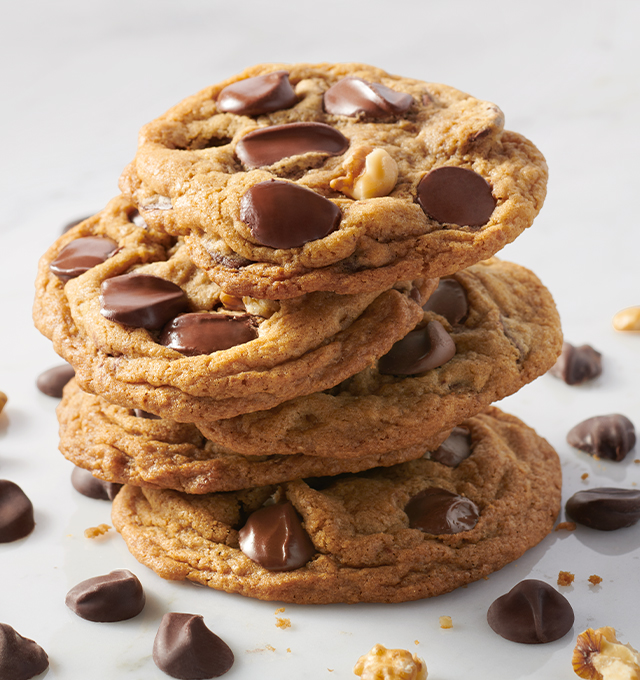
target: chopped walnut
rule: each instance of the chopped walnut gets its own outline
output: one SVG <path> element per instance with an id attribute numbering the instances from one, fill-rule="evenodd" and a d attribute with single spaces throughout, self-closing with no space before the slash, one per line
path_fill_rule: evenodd
<path id="1" fill-rule="evenodd" d="M 617 640 L 615 629 L 611 627 L 603 627 L 596 630 L 589 628 L 578 636 L 572 659 L 572 665 L 575 673 L 580 677 L 589 680 L 640 680 L 640 656 L 634 648 L 627 644 L 622 644 Z"/>
<path id="2" fill-rule="evenodd" d="M 247 312 L 252 315 L 264 318 L 269 318 L 280 309 L 280 302 L 273 300 L 259 299 L 248 297 L 243 297 L 242 302 Z"/>
<path id="3" fill-rule="evenodd" d="M 85 537 L 91 539 L 96 538 L 107 533 L 111 528 L 108 524 L 103 523 L 95 527 L 87 528 L 84 532 Z"/>
<path id="4" fill-rule="evenodd" d="M 453 628 L 453 624 L 452 619 L 450 616 L 440 616 L 439 619 L 439 623 L 441 628 L 444 629 L 449 629 Z"/>
<path id="5" fill-rule="evenodd" d="M 623 331 L 640 331 L 640 307 L 636 306 L 619 311 L 613 318 L 613 325 L 616 330 Z"/>
<path id="6" fill-rule="evenodd" d="M 590 576 L 588 580 L 592 585 L 596 585 L 600 584 L 603 580 L 600 576 L 594 574 Z"/>
<path id="7" fill-rule="evenodd" d="M 375 148 L 368 146 L 362 146 L 355 149 L 345 161 L 344 169 L 346 174 L 331 181 L 330 184 L 331 188 L 357 200 L 386 196 L 392 191 L 395 186 L 398 175 L 397 163 L 388 152 L 380 148 Z"/>
<path id="8" fill-rule="evenodd" d="M 569 572 L 565 571 L 560 571 L 558 576 L 557 583 L 560 586 L 568 586 L 572 584 L 575 579 L 575 575 Z"/>
<path id="9" fill-rule="evenodd" d="M 376 644 L 367 654 L 360 657 L 354 668 L 354 673 L 364 680 L 426 680 L 428 674 L 426 665 L 422 659 L 406 650 L 396 649 L 386 649 L 382 644 Z"/>

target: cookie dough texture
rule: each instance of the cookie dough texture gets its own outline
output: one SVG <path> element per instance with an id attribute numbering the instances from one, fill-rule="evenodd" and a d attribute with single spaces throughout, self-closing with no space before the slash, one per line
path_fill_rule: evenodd
<path id="1" fill-rule="evenodd" d="M 504 117 L 497 105 L 473 97 L 448 86 L 399 77 L 363 64 L 262 64 L 188 98 L 140 130 L 137 156 L 119 180 L 122 192 L 131 196 L 146 220 L 184 238 L 192 259 L 230 294 L 281 299 L 320 289 L 348 293 L 392 287 L 395 281 L 420 276 L 441 277 L 488 258 L 530 226 L 542 206 L 546 194 L 547 168 L 544 158 L 534 145 L 517 133 L 504 130 Z M 253 185 L 273 179 L 282 180 L 310 190 L 333 202 L 342 212 L 338 230 L 293 248 L 272 248 L 259 243 L 239 214 L 242 197 Z M 487 223 L 478 227 L 436 222 L 417 203 L 418 183 L 431 169 L 453 165 L 475 171 L 489 183 L 496 205 Z M 299 122 L 323 123 L 333 127 L 349 140 L 346 152 L 333 156 L 313 151 L 286 157 L 266 167 L 246 167 L 235 151 L 244 136 L 258 128 Z M 322 96 L 332 85 L 351 75 L 411 96 L 413 102 L 406 112 L 378 117 L 334 115 L 326 112 Z M 220 111 L 216 99 L 227 85 L 280 70 L 285 70 L 298 98 L 294 106 L 269 113 L 251 116 Z M 389 195 L 356 201 L 333 187 L 339 178 L 353 176 L 353 158 L 366 149 L 382 149 L 396 162 L 399 176 Z"/>
<path id="2" fill-rule="evenodd" d="M 324 484 L 297 480 L 286 484 L 223 494 L 192 496 L 173 491 L 124 487 L 113 502 L 112 520 L 134 557 L 166 579 L 187 579 L 218 589 L 260 599 L 302 603 L 361 602 L 401 602 L 438 595 L 483 577 L 513 561 L 549 534 L 560 507 L 561 471 L 558 457 L 549 444 L 518 419 L 493 408 L 464 422 L 472 436 L 472 455 L 453 469 L 426 458 L 331 480 Z M 246 557 L 238 548 L 238 528 L 275 493 L 278 500 L 289 499 L 299 514 L 318 553 L 305 566 L 288 572 L 269 572 Z M 473 529 L 450 535 L 431 535 L 410 527 L 404 508 L 410 498 L 427 487 L 439 487 L 470 498 L 480 509 L 479 521 Z"/>

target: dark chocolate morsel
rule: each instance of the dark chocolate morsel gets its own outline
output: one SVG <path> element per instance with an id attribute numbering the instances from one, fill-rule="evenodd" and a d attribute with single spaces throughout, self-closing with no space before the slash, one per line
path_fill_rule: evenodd
<path id="1" fill-rule="evenodd" d="M 423 306 L 424 311 L 430 311 L 445 317 L 450 324 L 454 325 L 465 319 L 468 313 L 468 303 L 465 289 L 456 279 L 445 278 L 440 280 L 438 286 Z"/>
<path id="2" fill-rule="evenodd" d="M 602 354 L 588 345 L 584 345 L 576 347 L 567 342 L 564 342 L 561 354 L 556 363 L 548 372 L 553 376 L 561 379 L 569 385 L 581 384 L 597 377 L 602 374 Z"/>
<path id="3" fill-rule="evenodd" d="M 417 199 L 424 212 L 438 222 L 466 226 L 477 227 L 485 225 L 490 219 L 496 204 L 491 187 L 486 180 L 474 171 L 456 166 L 444 166 L 432 170 L 421 179 L 417 188 Z"/>
<path id="4" fill-rule="evenodd" d="M 189 356 L 207 354 L 249 342 L 257 337 L 257 331 L 249 315 L 230 315 L 219 313 L 200 312 L 179 315 L 166 325 L 160 336 L 159 343 Z"/>
<path id="5" fill-rule="evenodd" d="M 275 72 L 238 81 L 224 88 L 220 93 L 217 99 L 217 107 L 219 111 L 232 113 L 240 115 L 258 115 L 278 110 L 292 108 L 297 102 L 297 98 L 289 80 L 288 73 L 282 70 Z"/>
<path id="6" fill-rule="evenodd" d="M 550 585 L 542 581 L 530 579 L 521 581 L 511 591 L 495 600 L 488 609 L 487 620 L 490 626 L 496 633 L 510 641 L 528 644 L 548 643 L 562 638 L 572 628 L 574 621 L 574 612 L 568 600 Z"/>
<path id="7" fill-rule="evenodd" d="M 109 258 L 118 248 L 117 243 L 110 238 L 95 236 L 89 236 L 76 239 L 65 246 L 50 264 L 50 271 L 64 282 L 80 275 Z"/>
<path id="8" fill-rule="evenodd" d="M 304 528 L 296 511 L 290 502 L 267 505 L 251 514 L 243 528 L 239 532 L 239 545 L 243 553 L 269 571 L 288 571 L 304 566 L 316 553 L 315 547 Z"/>
<path id="9" fill-rule="evenodd" d="M 113 622 L 126 620 L 134 617 L 141 612 L 145 604 L 145 596 L 143 588 L 137 577 L 127 569 L 113 570 L 109 574 L 90 578 L 78 584 L 67 593 L 65 603 L 75 614 L 84 619 L 96 622 Z"/>
<path id="10" fill-rule="evenodd" d="M 567 501 L 565 508 L 567 515 L 576 522 L 585 526 L 602 531 L 610 531 L 631 526 L 637 523 L 640 518 L 640 490 L 623 489 L 619 488 L 602 487 L 577 492 Z"/>
<path id="11" fill-rule="evenodd" d="M 0 677 L 4 680 L 27 680 L 43 673 L 49 666 L 48 655 L 39 645 L 32 640 L 22 636 L 9 625 L 4 623 L 0 623 Z"/>
<path id="12" fill-rule="evenodd" d="M 0 543 L 6 543 L 15 541 L 25 537 L 31 533 L 35 526 L 33 505 L 22 489 L 16 483 L 0 478 Z"/>
<path id="13" fill-rule="evenodd" d="M 102 282 L 100 295 L 101 313 L 107 319 L 124 325 L 151 330 L 159 330 L 172 318 L 188 309 L 188 299 L 183 290 L 172 282 L 155 276 L 131 273 L 109 278 Z"/>
<path id="14" fill-rule="evenodd" d="M 71 481 L 73 488 L 81 494 L 92 499 L 112 501 L 115 497 L 123 484 L 113 483 L 98 479 L 88 470 L 76 466 L 72 471 L 71 476 Z"/>
<path id="15" fill-rule="evenodd" d="M 323 238 L 337 229 L 341 218 L 341 211 L 336 204 L 313 191 L 286 181 L 271 180 L 253 185 L 242 197 L 240 217 L 249 227 L 253 236 L 260 244 L 275 248 L 291 248 L 300 246 L 309 241 Z"/>
<path id="16" fill-rule="evenodd" d="M 450 360 L 456 353 L 456 346 L 450 335 L 438 320 L 432 320 L 425 327 L 410 332 L 403 338 L 394 344 L 389 352 L 378 360 L 378 370 L 381 374 L 394 375 L 414 375 L 441 366 Z"/>
<path id="17" fill-rule="evenodd" d="M 234 662 L 234 654 L 225 642 L 206 627 L 202 616 L 185 613 L 171 612 L 164 614 L 154 641 L 153 650 L 153 659 L 158 668 L 172 677 L 182 680 L 197 680 L 218 677 L 229 671 Z"/>
<path id="18" fill-rule="evenodd" d="M 409 519 L 409 526 L 434 535 L 453 534 L 473 529 L 477 523 L 479 515 L 479 510 L 475 503 L 469 499 L 441 488 L 431 487 L 423 490 L 411 498 L 404 509 Z"/>
<path id="19" fill-rule="evenodd" d="M 68 382 L 74 377 L 75 372 L 72 366 L 68 364 L 63 364 L 46 370 L 39 375 L 36 381 L 36 385 L 39 391 L 48 396 L 62 398 L 63 389 Z"/>
<path id="20" fill-rule="evenodd" d="M 351 76 L 342 79 L 326 91 L 323 98 L 325 111 L 330 114 L 352 117 L 362 115 L 373 117 L 402 114 L 409 109 L 413 102 L 412 96 L 406 93 L 398 92 L 379 83 L 371 83 L 360 78 Z"/>
<path id="21" fill-rule="evenodd" d="M 460 427 L 454 427 L 448 438 L 434 451 L 430 453 L 430 459 L 434 460 L 449 467 L 456 467 L 461 462 L 470 456 L 471 452 L 471 442 L 470 433 L 466 428 Z"/>
<path id="22" fill-rule="evenodd" d="M 271 165 L 287 157 L 313 152 L 323 153 L 329 155 L 339 155 L 345 152 L 349 145 L 349 140 L 336 129 L 326 124 L 314 122 L 300 122 L 256 129 L 244 136 L 236 146 L 236 154 L 245 166 L 252 168 Z"/>
<path id="23" fill-rule="evenodd" d="M 617 414 L 596 416 L 583 421 L 571 429 L 567 436 L 567 442 L 572 446 L 595 456 L 620 462 L 635 445 L 636 441 L 635 428 L 631 421 L 623 415 Z"/>

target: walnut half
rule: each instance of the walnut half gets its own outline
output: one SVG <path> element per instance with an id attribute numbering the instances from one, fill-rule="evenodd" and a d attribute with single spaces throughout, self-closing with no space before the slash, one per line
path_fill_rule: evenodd
<path id="1" fill-rule="evenodd" d="M 634 648 L 627 644 L 622 644 L 617 640 L 615 628 L 609 627 L 594 629 L 589 628 L 578 636 L 572 659 L 573 671 L 580 677 L 589 680 L 640 680 L 640 656 Z"/>

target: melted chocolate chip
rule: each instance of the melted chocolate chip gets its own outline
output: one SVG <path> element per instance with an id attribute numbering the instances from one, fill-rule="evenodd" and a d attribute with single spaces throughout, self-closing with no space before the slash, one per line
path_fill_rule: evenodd
<path id="1" fill-rule="evenodd" d="M 158 668 L 170 676 L 184 680 L 195 680 L 218 677 L 229 671 L 234 662 L 234 655 L 226 643 L 206 627 L 202 616 L 184 613 L 169 612 L 163 616 L 153 644 L 153 659 Z"/>
<path id="2" fill-rule="evenodd" d="M 25 638 L 18 633 L 8 624 L 0 623 L 0 678 L 8 680 L 27 680 L 43 673 L 49 666 L 48 656 L 44 650 L 31 639 Z"/>
<path id="3" fill-rule="evenodd" d="M 123 484 L 113 483 L 98 479 L 88 470 L 76 466 L 72 471 L 71 476 L 71 482 L 74 489 L 85 496 L 94 499 L 112 501 L 115 497 Z"/>
<path id="4" fill-rule="evenodd" d="M 601 353 L 597 351 L 589 345 L 584 345 L 576 347 L 567 342 L 563 342 L 562 352 L 555 365 L 550 369 L 549 373 L 555 377 L 562 379 L 569 385 L 581 384 L 597 377 L 602 374 L 602 366 Z"/>
<path id="5" fill-rule="evenodd" d="M 454 279 L 445 278 L 440 280 L 438 286 L 423 306 L 424 310 L 436 313 L 446 318 L 449 323 L 454 325 L 465 319 L 468 313 L 468 303 L 465 289 L 459 282 Z"/>
<path id="6" fill-rule="evenodd" d="M 411 95 L 393 90 L 379 83 L 371 83 L 356 77 L 346 77 L 339 81 L 324 93 L 324 107 L 326 112 L 330 114 L 353 117 L 360 115 L 371 117 L 377 117 L 401 114 L 408 110 L 413 102 Z"/>
<path id="7" fill-rule="evenodd" d="M 460 427 L 455 427 L 447 439 L 434 451 L 430 453 L 430 458 L 440 463 L 450 467 L 455 467 L 471 455 L 471 438 L 470 433 L 466 428 Z"/>
<path id="8" fill-rule="evenodd" d="M 106 280 L 102 283 L 100 299 L 101 313 L 105 318 L 124 325 L 151 330 L 159 330 L 171 319 L 187 309 L 188 301 L 186 294 L 179 286 L 167 280 L 154 276 L 133 273 L 117 276 Z"/>
<path id="9" fill-rule="evenodd" d="M 243 553 L 269 571 L 288 571 L 304 566 L 316 553 L 315 547 L 304 528 L 296 511 L 290 501 L 263 507 L 250 515 L 245 525 L 239 532 L 239 545 Z"/>
<path id="10" fill-rule="evenodd" d="M 567 442 L 572 446 L 595 456 L 615 461 L 621 461 L 636 444 L 635 427 L 628 418 L 619 414 L 611 414 L 602 416 L 596 416 L 583 421 L 571 429 L 567 436 Z"/>
<path id="11" fill-rule="evenodd" d="M 574 521 L 591 528 L 603 531 L 610 531 L 636 524 L 640 518 L 640 490 L 604 487 L 580 491 L 575 494 L 567 501 L 565 508 L 567 515 Z"/>
<path id="12" fill-rule="evenodd" d="M 96 622 L 111 622 L 127 620 L 139 614 L 145 606 L 145 596 L 141 583 L 135 575 L 126 569 L 112 571 L 108 574 L 90 578 L 78 584 L 67 593 L 65 603 L 75 614 L 84 619 Z"/>
<path id="13" fill-rule="evenodd" d="M 480 512 L 474 502 L 467 498 L 458 495 L 441 488 L 431 487 L 423 490 L 411 498 L 404 509 L 409 519 L 409 526 L 434 535 L 453 534 L 473 529 L 477 523 Z"/>
<path id="14" fill-rule="evenodd" d="M 276 248 L 289 248 L 298 247 L 309 241 L 323 238 L 337 229 L 341 218 L 341 212 L 337 205 L 313 191 L 285 181 L 274 180 L 259 183 L 251 187 L 242 197 L 240 219 L 249 226 L 252 234 L 260 244 Z"/>
<path id="15" fill-rule="evenodd" d="M 50 271 L 64 282 L 80 275 L 109 258 L 118 248 L 117 243 L 110 238 L 95 236 L 89 236 L 74 240 L 65 246 L 50 264 Z"/>
<path id="16" fill-rule="evenodd" d="M 300 122 L 257 129 L 244 136 L 236 146 L 236 153 L 244 165 L 251 168 L 271 165 L 287 157 L 313 152 L 321 153 L 329 155 L 339 155 L 345 152 L 349 145 L 349 140 L 336 129 L 326 124 L 313 122 Z"/>
<path id="17" fill-rule="evenodd" d="M 160 336 L 160 343 L 184 354 L 190 356 L 207 354 L 249 342 L 257 337 L 257 332 L 249 315 L 238 316 L 216 313 L 201 312 L 180 315 L 173 319 L 163 330 Z"/>
<path id="18" fill-rule="evenodd" d="M 490 219 L 496 204 L 491 187 L 483 177 L 471 170 L 455 166 L 444 166 L 432 170 L 420 180 L 417 190 L 417 199 L 424 212 L 438 222 L 466 226 L 477 227 L 485 225 Z"/>
<path id="19" fill-rule="evenodd" d="M 68 364 L 63 364 L 46 370 L 39 375 L 36 381 L 36 385 L 39 391 L 48 396 L 58 398 L 62 397 L 64 386 L 76 375 L 73 367 Z"/>
<path id="20" fill-rule="evenodd" d="M 30 500 L 18 485 L 8 480 L 2 479 L 0 483 L 0 543 L 6 543 L 15 541 L 25 537 L 31 533 L 35 526 L 33 506 Z"/>
<path id="21" fill-rule="evenodd" d="M 456 353 L 455 343 L 439 321 L 433 320 L 421 329 L 412 331 L 393 345 L 390 351 L 378 361 L 378 370 L 381 374 L 394 375 L 412 375 L 424 372 L 443 365 L 451 359 Z"/>
<path id="22" fill-rule="evenodd" d="M 572 628 L 574 621 L 574 612 L 569 602 L 550 585 L 542 581 L 531 579 L 520 582 L 508 593 L 495 600 L 488 609 L 487 620 L 493 631 L 510 641 L 529 644 L 547 643 L 562 638 Z"/>
<path id="23" fill-rule="evenodd" d="M 297 103 L 297 98 L 290 82 L 286 71 L 280 70 L 272 73 L 243 80 L 234 83 L 224 88 L 220 93 L 217 100 L 217 107 L 219 111 L 232 113 L 240 115 L 258 115 L 292 107 Z"/>

